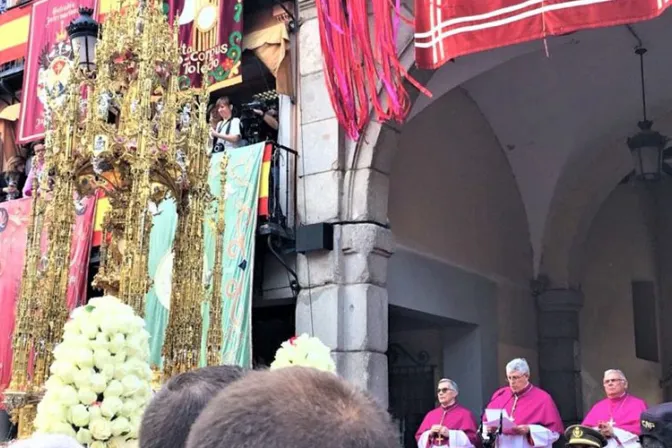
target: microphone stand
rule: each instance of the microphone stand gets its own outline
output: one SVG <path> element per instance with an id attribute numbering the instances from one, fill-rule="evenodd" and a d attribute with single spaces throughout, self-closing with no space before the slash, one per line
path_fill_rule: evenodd
<path id="1" fill-rule="evenodd" d="M 495 448 L 497 438 L 502 434 L 503 428 L 503 411 L 500 415 L 498 428 L 495 431 L 487 433 L 485 436 L 483 433 L 483 415 L 485 411 L 484 409 L 481 416 L 481 423 L 478 430 L 478 434 L 482 444 L 483 448 Z"/>
<path id="2" fill-rule="evenodd" d="M 483 448 L 495 448 L 496 441 L 498 436 L 502 434 L 503 426 L 503 412 L 500 413 L 499 424 L 497 429 L 484 435 L 483 432 L 483 419 L 487 406 L 496 398 L 500 396 L 505 392 L 503 390 L 493 398 L 485 407 L 482 411 L 480 420 L 480 424 L 478 430 L 478 436 L 482 444 Z"/>

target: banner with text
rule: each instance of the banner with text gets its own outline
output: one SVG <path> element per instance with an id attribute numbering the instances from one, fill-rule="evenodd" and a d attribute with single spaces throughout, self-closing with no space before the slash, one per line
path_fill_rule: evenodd
<path id="1" fill-rule="evenodd" d="M 93 0 L 40 0 L 33 3 L 30 23 L 28 45 L 23 82 L 18 142 L 23 144 L 44 138 L 44 115 L 47 98 L 51 97 L 58 101 L 64 100 L 72 66 L 73 51 L 66 30 L 70 22 L 78 16 L 80 6 L 93 7 Z"/>
<path id="2" fill-rule="evenodd" d="M 179 86 L 183 88 L 199 88 L 202 84 L 202 72 L 207 71 L 211 91 L 242 82 L 242 76 L 240 68 L 242 55 L 243 21 L 243 0 L 168 0 L 168 14 L 170 23 L 178 22 L 181 63 Z"/>
<path id="3" fill-rule="evenodd" d="M 580 30 L 635 23 L 657 17 L 671 4 L 671 0 L 460 0 L 415 0 L 415 36 L 416 64 L 423 69 L 435 69 L 454 58 L 468 54 L 551 36 L 561 35 Z"/>
<path id="4" fill-rule="evenodd" d="M 229 157 L 226 192 L 222 192 L 220 182 L 222 153 L 213 155 L 210 163 L 209 186 L 215 199 L 224 194 L 226 198 L 225 215 L 226 228 L 223 237 L 224 250 L 223 259 L 222 287 L 220 298 L 222 305 L 222 363 L 251 367 L 251 313 L 255 240 L 263 157 L 265 142 L 254 145 L 228 150 Z M 162 350 L 170 305 L 172 282 L 173 256 L 172 247 L 177 224 L 177 216 L 175 204 L 171 199 L 161 203 L 155 213 L 150 237 L 149 274 L 154 282 L 146 297 L 145 321 L 150 335 L 150 362 L 155 369 L 162 365 Z M 205 282 L 214 269 L 215 248 L 217 236 L 213 222 L 218 208 L 214 203 L 204 225 L 205 245 L 205 256 L 203 262 Z M 201 364 L 204 365 L 209 324 L 209 304 L 205 301 L 202 306 L 203 326 L 202 353 Z"/>
<path id="5" fill-rule="evenodd" d="M 14 327 L 15 310 L 20 288 L 26 249 L 27 232 L 30 221 L 31 198 L 0 203 L 0 394 L 8 385 L 11 378 L 12 348 L 12 335 Z M 70 310 L 84 303 L 86 299 L 89 254 L 95 202 L 95 198 L 86 198 L 77 202 L 75 207 L 76 219 L 72 237 L 70 271 L 67 298 L 67 305 Z M 46 251 L 46 238 L 43 238 L 43 247 Z M 0 408 L 2 408 L 2 397 L 0 397 Z"/>

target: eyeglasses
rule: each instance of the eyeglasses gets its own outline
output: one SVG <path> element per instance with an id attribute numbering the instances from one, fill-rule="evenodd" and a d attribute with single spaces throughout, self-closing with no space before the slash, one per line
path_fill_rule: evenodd
<path id="1" fill-rule="evenodd" d="M 437 393 L 446 393 L 452 389 L 449 388 L 439 388 L 438 390 L 437 388 Z"/>
<path id="2" fill-rule="evenodd" d="M 620 379 L 605 379 L 603 382 L 603 384 L 607 385 L 608 384 L 620 382 L 622 382 L 625 380 L 618 378 Z"/>
<path id="3" fill-rule="evenodd" d="M 513 382 L 521 379 L 524 376 L 507 376 L 507 380 L 511 382 Z"/>

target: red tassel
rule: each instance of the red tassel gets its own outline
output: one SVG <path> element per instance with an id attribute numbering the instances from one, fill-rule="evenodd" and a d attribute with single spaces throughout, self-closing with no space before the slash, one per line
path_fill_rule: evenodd
<path id="1" fill-rule="evenodd" d="M 401 20 L 408 22 L 408 18 L 402 17 L 398 7 L 389 0 L 372 0 L 374 21 L 372 41 L 366 1 L 316 0 L 326 82 L 331 102 L 339 122 L 351 139 L 357 140 L 369 120 L 372 110 L 376 120 L 382 121 L 393 120 L 402 124 L 411 109 L 410 97 L 403 84 L 405 79 L 430 98 L 431 93 L 410 76 L 397 58 L 396 49 L 397 24 Z M 377 94 L 380 87 L 386 92 L 387 104 L 382 104 Z"/>

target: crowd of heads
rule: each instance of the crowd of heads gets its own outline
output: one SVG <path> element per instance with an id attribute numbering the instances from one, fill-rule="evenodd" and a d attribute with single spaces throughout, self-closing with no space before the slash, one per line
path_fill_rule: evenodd
<path id="1" fill-rule="evenodd" d="M 145 411 L 140 428 L 138 448 L 243 448 L 263 446 L 270 448 L 311 448 L 318 445 L 324 448 L 400 448 L 398 431 L 387 411 L 368 395 L 334 374 L 306 367 L 292 367 L 274 370 L 245 371 L 232 365 L 202 368 L 173 377 L 155 395 Z M 11 448 L 81 448 L 74 439 L 58 435 L 40 435 L 13 444 Z"/>

